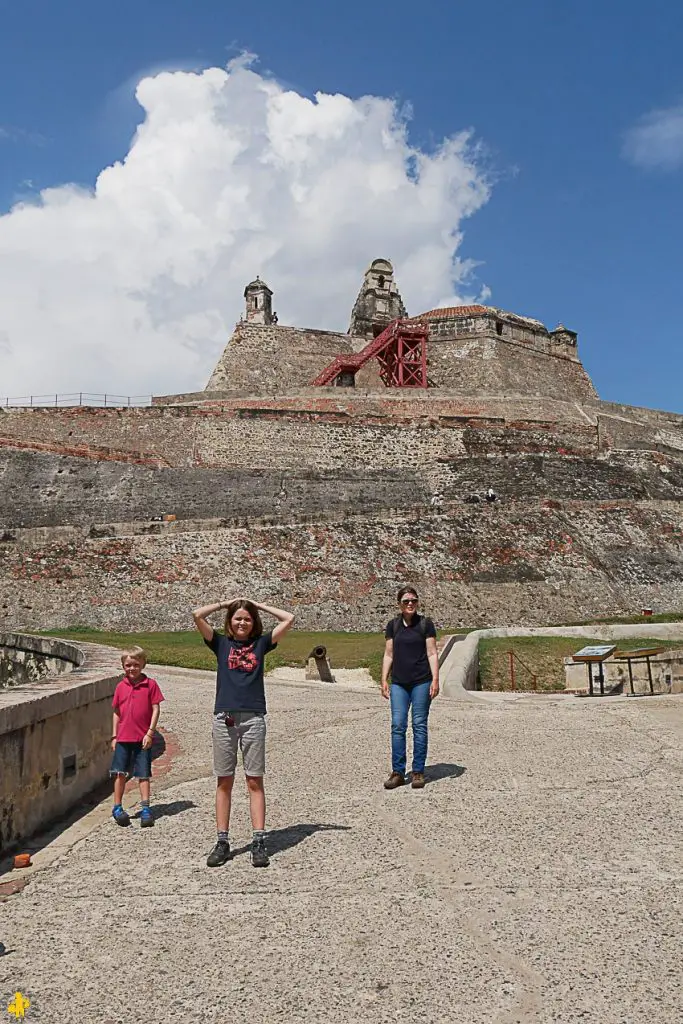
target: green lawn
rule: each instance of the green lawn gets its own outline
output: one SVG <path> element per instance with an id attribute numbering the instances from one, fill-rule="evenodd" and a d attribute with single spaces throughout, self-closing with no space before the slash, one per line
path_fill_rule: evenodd
<path id="1" fill-rule="evenodd" d="M 292 629 L 275 650 L 266 657 L 266 670 L 282 666 L 304 666 L 307 657 L 314 646 L 326 645 L 332 668 L 348 668 L 367 667 L 376 681 L 380 679 L 384 639 L 380 633 L 348 633 L 303 631 Z M 124 633 L 95 630 L 84 628 L 62 629 L 57 628 L 41 634 L 123 648 L 137 644 L 146 650 L 151 663 L 201 669 L 215 669 L 216 663 L 213 653 L 208 649 L 197 631 Z"/>
<path id="2" fill-rule="evenodd" d="M 509 690 L 511 686 L 509 651 L 515 651 L 515 684 L 517 690 L 532 690 L 532 672 L 537 678 L 537 689 L 543 691 L 563 690 L 565 685 L 565 676 L 563 658 L 574 653 L 582 647 L 595 644 L 603 644 L 608 641 L 591 638 L 558 636 L 554 637 L 510 637 L 483 639 L 479 645 L 480 681 L 483 690 Z M 620 649 L 631 649 L 648 646 L 671 647 L 683 648 L 683 641 L 670 641 L 643 637 L 618 640 Z"/>

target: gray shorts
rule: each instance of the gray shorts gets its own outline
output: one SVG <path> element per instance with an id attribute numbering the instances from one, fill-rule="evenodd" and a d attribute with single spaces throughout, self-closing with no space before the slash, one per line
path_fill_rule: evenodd
<path id="1" fill-rule="evenodd" d="M 228 727 L 225 720 L 226 712 L 220 712 L 214 716 L 212 730 L 214 769 L 214 775 L 218 777 L 234 776 L 236 770 L 238 745 L 241 749 L 245 774 L 257 777 L 265 775 L 265 754 L 266 724 L 264 715 L 250 711 L 230 712 L 235 724 Z"/>

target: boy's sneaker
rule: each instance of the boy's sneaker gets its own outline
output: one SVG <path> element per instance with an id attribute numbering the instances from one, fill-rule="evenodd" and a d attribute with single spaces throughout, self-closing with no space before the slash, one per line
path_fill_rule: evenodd
<path id="1" fill-rule="evenodd" d="M 209 855 L 207 859 L 207 866 L 212 867 L 216 867 L 224 865 L 231 857 L 231 852 L 229 842 L 224 840 L 218 840 L 214 848 Z"/>
<path id="2" fill-rule="evenodd" d="M 141 827 L 151 827 L 155 824 L 153 815 L 151 809 L 148 807 L 143 807 L 140 813 L 140 819 Z"/>
<path id="3" fill-rule="evenodd" d="M 130 825 L 130 817 L 120 804 L 113 808 L 112 816 L 117 824 L 124 827 Z"/>
<path id="4" fill-rule="evenodd" d="M 251 856 L 252 866 L 257 867 L 267 867 L 269 864 L 269 857 L 266 848 L 264 838 L 253 838 L 251 849 Z"/>

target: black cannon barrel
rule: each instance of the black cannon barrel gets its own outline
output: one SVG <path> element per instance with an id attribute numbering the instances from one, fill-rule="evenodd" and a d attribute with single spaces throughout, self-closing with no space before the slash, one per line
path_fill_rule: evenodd
<path id="1" fill-rule="evenodd" d="M 325 645 L 319 645 L 314 648 L 308 656 L 317 660 L 326 658 L 327 652 Z"/>

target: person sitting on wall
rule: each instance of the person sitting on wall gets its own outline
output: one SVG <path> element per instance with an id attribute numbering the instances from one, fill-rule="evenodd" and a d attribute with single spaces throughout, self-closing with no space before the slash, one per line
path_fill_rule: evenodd
<path id="1" fill-rule="evenodd" d="M 424 772 L 428 748 L 428 718 L 431 702 L 439 693 L 439 662 L 436 641 L 436 631 L 432 620 L 418 613 L 418 595 L 414 587 L 404 586 L 397 592 L 399 615 L 388 622 L 385 631 L 385 651 L 382 664 L 381 685 L 382 696 L 391 701 L 391 742 L 392 772 L 384 784 L 384 789 L 393 789 L 405 785 L 406 759 L 406 736 L 409 710 L 412 704 L 413 754 L 411 786 L 420 790 L 425 784 Z"/>
<path id="2" fill-rule="evenodd" d="M 246 599 L 235 599 L 219 602 L 194 610 L 193 616 L 196 627 L 217 658 L 217 679 L 212 732 L 214 771 L 217 780 L 216 801 L 217 843 L 207 858 L 207 867 L 223 866 L 230 858 L 229 825 L 232 792 L 237 761 L 237 749 L 241 747 L 248 792 L 253 831 L 251 857 L 253 867 L 266 867 L 269 863 L 265 842 L 265 795 L 263 778 L 265 774 L 266 704 L 264 684 L 264 663 L 266 654 L 275 648 L 294 622 L 294 614 Z M 220 610 L 226 610 L 224 634 L 217 633 L 207 620 L 208 616 Z M 279 620 L 274 629 L 264 634 L 259 612 L 264 612 Z"/>
<path id="3" fill-rule="evenodd" d="M 112 815 L 117 824 L 124 827 L 130 825 L 130 818 L 122 805 L 126 781 L 131 776 L 138 777 L 141 801 L 140 827 L 154 826 L 154 819 L 150 807 L 150 782 L 152 771 L 151 748 L 155 729 L 159 718 L 160 704 L 164 698 L 156 681 L 146 675 L 143 670 L 147 662 L 147 655 L 143 648 L 136 646 L 122 653 L 121 661 L 125 677 L 116 687 L 112 702 L 113 711 L 112 744 L 113 756 L 110 773 L 114 778 L 114 804 Z"/>
<path id="4" fill-rule="evenodd" d="M 497 495 L 495 491 L 490 487 L 487 489 L 485 497 L 487 502 L 492 503 L 497 500 Z"/>

